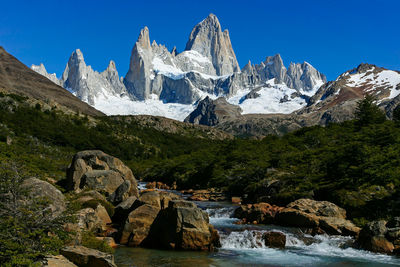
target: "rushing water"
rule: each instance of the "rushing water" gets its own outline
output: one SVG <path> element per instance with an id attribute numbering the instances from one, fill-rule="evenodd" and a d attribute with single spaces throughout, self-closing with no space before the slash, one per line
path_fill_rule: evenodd
<path id="1" fill-rule="evenodd" d="M 220 232 L 222 248 L 215 252 L 191 252 L 156 250 L 150 249 L 121 247 L 116 250 L 115 257 L 118 266 L 188 266 L 192 267 L 213 266 L 337 266 L 400 266 L 400 259 L 392 256 L 372 253 L 352 248 L 353 239 L 349 237 L 320 235 L 314 236 L 307 235 L 295 228 L 288 228 L 271 225 L 237 225 L 233 223 L 238 219 L 230 218 L 236 206 L 227 203 L 205 202 L 196 202 L 198 206 L 207 211 L 210 217 L 210 222 Z M 279 231 L 285 233 L 287 237 L 286 248 L 282 250 L 265 247 L 262 241 L 262 234 L 269 230 Z"/>

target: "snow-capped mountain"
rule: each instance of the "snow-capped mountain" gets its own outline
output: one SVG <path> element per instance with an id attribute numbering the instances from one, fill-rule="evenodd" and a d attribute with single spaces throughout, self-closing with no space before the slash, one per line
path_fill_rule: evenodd
<path id="1" fill-rule="evenodd" d="M 104 72 L 99 73 L 87 66 L 79 49 L 72 53 L 64 72 L 58 83 L 86 102 L 107 114 L 139 114 L 158 115 L 180 120 L 184 119 L 195 107 L 198 101 L 207 97 L 214 99 L 225 97 L 229 103 L 240 106 L 244 113 L 289 113 L 307 105 L 307 99 L 315 93 L 321 85 L 326 82 L 326 77 L 308 63 L 297 64 L 291 63 L 288 70 L 284 65 L 280 55 L 267 57 L 265 61 L 254 65 L 249 62 L 241 71 L 230 40 L 228 29 L 223 31 L 218 18 L 211 13 L 208 17 L 195 26 L 190 34 L 185 50 L 178 54 L 175 48 L 170 51 L 163 45 L 151 41 L 148 27 L 142 29 L 132 50 L 129 70 L 123 79 L 119 77 L 114 63 L 110 62 L 109 66 Z M 31 66 L 36 71 L 57 83 L 57 79 L 49 75 L 42 66 Z"/>
<path id="2" fill-rule="evenodd" d="M 42 62 L 40 65 L 33 65 L 32 64 L 31 69 L 40 74 L 44 76 L 56 84 L 61 86 L 61 82 L 60 81 L 55 73 L 51 74 L 48 73 Z"/>

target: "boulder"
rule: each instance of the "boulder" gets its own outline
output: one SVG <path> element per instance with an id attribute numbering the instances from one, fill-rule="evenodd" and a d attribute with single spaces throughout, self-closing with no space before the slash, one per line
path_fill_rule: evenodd
<path id="1" fill-rule="evenodd" d="M 118 266 L 114 263 L 114 255 L 104 253 L 97 250 L 92 249 L 82 246 L 70 246 L 62 249 L 60 253 L 70 261 L 79 266 L 90 267 L 114 267 Z"/>
<path id="2" fill-rule="evenodd" d="M 135 196 L 131 196 L 116 206 L 114 212 L 112 219 L 113 222 L 120 225 L 124 223 L 126 219 L 129 214 L 133 209 L 133 205 L 137 199 Z"/>
<path id="3" fill-rule="evenodd" d="M 286 208 L 281 210 L 276 216 L 276 223 L 281 225 L 305 228 L 310 228 L 319 231 L 312 231 L 316 233 L 322 230 L 328 234 L 357 236 L 360 230 L 360 228 L 356 226 L 350 221 L 346 219 L 346 212 L 345 210 L 330 202 L 326 201 L 317 201 L 309 199 L 300 199 L 288 204 Z"/>
<path id="4" fill-rule="evenodd" d="M 111 156 L 99 150 L 89 150 L 85 151 L 81 151 L 74 155 L 72 162 L 67 171 L 67 189 L 78 192 L 85 188 L 93 189 L 97 191 L 98 190 L 109 195 L 113 194 L 116 189 L 125 181 L 130 181 L 131 186 L 129 190 L 129 195 L 138 196 L 137 182 L 133 175 L 131 170 L 117 158 Z"/>
<path id="5" fill-rule="evenodd" d="M 169 190 L 170 188 L 169 186 L 161 182 L 157 182 L 153 181 L 155 182 L 148 182 L 145 187 L 148 189 L 158 189 Z"/>
<path id="6" fill-rule="evenodd" d="M 65 198 L 61 191 L 49 183 L 45 181 L 35 178 L 30 178 L 23 181 L 22 187 L 29 190 L 29 194 L 33 197 L 40 197 L 44 198 L 49 201 L 49 206 L 54 216 L 61 214 L 66 208 Z"/>
<path id="7" fill-rule="evenodd" d="M 106 201 L 106 199 L 103 195 L 96 191 L 92 190 L 91 191 L 87 191 L 80 194 L 78 199 L 76 200 L 81 204 L 82 204 L 91 200 L 95 200 Z"/>
<path id="8" fill-rule="evenodd" d="M 46 261 L 43 265 L 43 267 L 77 267 L 77 266 L 62 255 L 59 255 L 55 256 L 49 256 L 45 258 L 45 262 Z"/>
<path id="9" fill-rule="evenodd" d="M 276 214 L 284 207 L 280 207 L 266 203 L 259 203 L 253 204 L 242 205 L 234 211 L 234 217 L 241 219 L 245 222 L 252 222 L 256 221 L 258 225 L 259 224 L 269 224 L 274 223 Z"/>
<path id="10" fill-rule="evenodd" d="M 148 235 L 151 227 L 160 210 L 160 207 L 148 204 L 143 204 L 130 212 L 126 220 L 122 230 L 120 234 L 119 243 L 123 245 L 134 246 L 138 246 L 142 244 L 142 243 Z"/>
<path id="11" fill-rule="evenodd" d="M 287 205 L 287 208 L 292 208 L 296 210 L 301 211 L 308 214 L 312 214 L 318 216 L 331 217 L 342 218 L 346 218 L 346 211 L 333 203 L 326 201 L 318 201 L 310 199 L 299 199 L 293 202 L 292 202 Z"/>
<path id="12" fill-rule="evenodd" d="M 114 192 L 109 196 L 108 200 L 115 205 L 117 205 L 128 198 L 131 187 L 131 183 L 129 180 L 125 180 L 122 184 L 120 184 Z"/>
<path id="13" fill-rule="evenodd" d="M 240 197 L 232 197 L 231 200 L 232 204 L 239 204 L 240 205 L 242 201 Z"/>
<path id="14" fill-rule="evenodd" d="M 395 247 L 394 247 L 393 243 L 388 240 L 385 236 L 388 232 L 388 230 L 386 226 L 387 222 L 383 220 L 378 221 L 374 221 L 369 223 L 365 226 L 363 228 L 360 232 L 357 242 L 361 248 L 374 252 L 383 253 L 392 253 Z"/>
<path id="15" fill-rule="evenodd" d="M 218 236 L 212 227 L 209 223 L 208 214 L 200 209 L 192 202 L 181 200 L 171 200 L 168 204 L 168 208 L 161 210 L 154 223 L 145 244 L 151 247 L 169 249 L 194 250 L 211 250 L 219 244 Z"/>
<path id="16" fill-rule="evenodd" d="M 91 208 L 87 208 L 79 210 L 76 214 L 76 223 L 69 223 L 65 225 L 65 229 L 70 232 L 74 232 L 76 234 L 75 239 L 75 243 L 81 243 L 82 233 L 87 231 L 91 232 L 102 233 L 108 230 L 109 226 L 112 222 L 106 210 L 102 205 L 98 205 L 95 209 Z"/>
<path id="17" fill-rule="evenodd" d="M 157 207 L 159 210 L 161 207 L 160 193 L 156 191 L 146 191 L 141 194 L 138 200 L 139 203 L 140 201 L 140 205 L 146 204 Z"/>
<path id="18" fill-rule="evenodd" d="M 91 170 L 93 171 L 88 171 L 82 176 L 80 188 L 86 188 L 91 189 L 99 192 L 108 196 L 115 192 L 120 185 L 124 183 L 124 179 L 122 177 L 118 172 L 111 170 Z"/>
<path id="19" fill-rule="evenodd" d="M 315 214 L 310 214 L 291 208 L 285 208 L 279 212 L 276 217 L 276 220 L 280 225 L 298 227 L 307 228 L 311 228 L 318 227 L 319 225 L 319 217 L 314 215 Z"/>
<path id="20" fill-rule="evenodd" d="M 161 209 L 164 209 L 168 207 L 170 201 L 175 200 L 183 199 L 181 197 L 171 192 L 163 191 L 161 192 L 160 193 L 160 203 Z"/>
<path id="21" fill-rule="evenodd" d="M 282 249 L 285 248 L 286 240 L 286 235 L 280 232 L 265 232 L 262 237 L 264 241 L 266 246 L 274 248 L 278 248 Z"/>

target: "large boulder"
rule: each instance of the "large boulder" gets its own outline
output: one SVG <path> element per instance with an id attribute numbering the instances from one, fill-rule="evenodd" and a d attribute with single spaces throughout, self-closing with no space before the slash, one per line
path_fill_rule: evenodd
<path id="1" fill-rule="evenodd" d="M 234 211 L 234 217 L 237 218 L 242 219 L 243 222 L 252 223 L 256 222 L 258 224 L 270 224 L 274 223 L 275 217 L 278 212 L 284 208 L 280 207 L 266 203 L 262 203 L 242 205 Z"/>
<path id="2" fill-rule="evenodd" d="M 386 237 L 387 233 L 388 233 L 387 222 L 383 220 L 375 221 L 369 223 L 361 230 L 357 241 L 361 248 L 371 251 L 381 253 L 392 253 L 395 247 L 394 247 L 393 243 L 389 241 Z"/>
<path id="3" fill-rule="evenodd" d="M 49 206 L 54 216 L 61 214 L 66 208 L 65 198 L 61 191 L 49 183 L 45 181 L 35 178 L 30 178 L 23 181 L 22 187 L 29 190 L 29 194 L 33 197 L 41 197 L 49 201 Z"/>
<path id="4" fill-rule="evenodd" d="M 131 183 L 129 180 L 125 180 L 124 182 L 120 184 L 114 192 L 110 195 L 108 199 L 111 203 L 116 204 L 118 204 L 122 202 L 128 198 L 131 187 Z"/>
<path id="5" fill-rule="evenodd" d="M 272 231 L 270 232 L 268 232 L 264 233 L 262 237 L 266 246 L 274 248 L 281 248 L 281 249 L 285 248 L 286 240 L 286 235 L 280 232 L 276 232 Z"/>
<path id="6" fill-rule="evenodd" d="M 181 198 L 178 196 L 170 192 L 146 191 L 141 193 L 140 197 L 137 199 L 130 197 L 116 207 L 114 216 L 113 217 L 113 222 L 121 225 L 121 230 L 119 234 L 119 240 L 120 244 L 131 246 L 137 246 L 142 245 L 149 233 L 154 221 L 158 215 L 160 210 L 168 207 L 169 202 Z"/>
<path id="7" fill-rule="evenodd" d="M 138 196 L 137 182 L 132 173 L 132 172 L 122 161 L 99 150 L 88 150 L 86 151 L 81 151 L 74 155 L 71 165 L 67 170 L 67 189 L 78 192 L 85 188 L 87 188 L 102 192 L 108 196 L 112 195 L 124 181 L 130 181 L 130 186 L 128 195 Z M 113 194 L 118 196 L 118 193 Z"/>
<path id="8" fill-rule="evenodd" d="M 320 229 L 329 234 L 340 235 L 346 235 L 357 236 L 360 230 L 360 228 L 356 226 L 350 221 L 346 219 L 346 212 L 345 210 L 330 202 L 326 201 L 317 201 L 309 199 L 299 199 L 287 205 L 287 207 L 279 212 L 276 216 L 276 222 L 281 225 L 305 228 Z"/>
<path id="9" fill-rule="evenodd" d="M 77 267 L 77 266 L 62 255 L 57 255 L 55 256 L 49 256 L 45 258 L 45 262 L 43 265 L 43 267 Z"/>
<path id="10" fill-rule="evenodd" d="M 114 255 L 104 253 L 97 250 L 92 249 L 82 246 L 70 246 L 62 249 L 60 253 L 68 259 L 68 260 L 81 267 L 114 267 L 118 266 L 114 263 Z"/>
<path id="11" fill-rule="evenodd" d="M 192 202 L 181 200 L 170 200 L 167 208 L 160 211 L 160 212 L 155 220 L 145 244 L 151 247 L 167 249 L 196 250 L 212 250 L 219 242 L 219 238 L 217 233 L 209 223 L 208 214 L 200 209 Z"/>
<path id="12" fill-rule="evenodd" d="M 119 243 L 123 245 L 133 246 L 137 246 L 141 245 L 148 235 L 150 231 L 151 225 L 152 225 L 160 210 L 160 207 L 154 206 L 148 204 L 144 204 L 135 209 L 129 214 L 122 231 L 120 235 Z"/>

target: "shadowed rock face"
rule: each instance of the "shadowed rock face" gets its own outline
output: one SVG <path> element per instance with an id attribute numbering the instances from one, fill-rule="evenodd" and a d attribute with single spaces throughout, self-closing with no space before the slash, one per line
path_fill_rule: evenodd
<path id="1" fill-rule="evenodd" d="M 11 55 L 6 52 L 4 48 L 0 47 L 0 91 L 4 91 L 9 93 L 13 93 L 48 102 L 58 103 L 60 105 L 64 106 L 73 111 L 93 116 L 102 116 L 104 114 L 90 106 L 86 103 L 82 101 L 63 88 L 59 86 L 47 78 L 30 69 Z"/>
<path id="2" fill-rule="evenodd" d="M 219 244 L 219 237 L 217 233 L 209 223 L 208 214 L 197 207 L 195 203 L 181 200 L 172 200 L 168 202 L 168 207 L 160 211 L 151 227 L 149 235 L 145 241 L 145 244 L 150 247 L 168 249 L 193 250 L 213 250 L 213 248 Z"/>
<path id="3" fill-rule="evenodd" d="M 228 119 L 236 119 L 241 116 L 241 108 L 237 106 L 228 103 L 225 98 L 221 97 L 216 100 L 211 100 L 208 96 L 204 100 L 200 101 L 196 109 L 186 118 L 185 117 L 185 122 L 189 122 L 191 123 L 212 126 L 216 125 L 221 122 Z"/>

